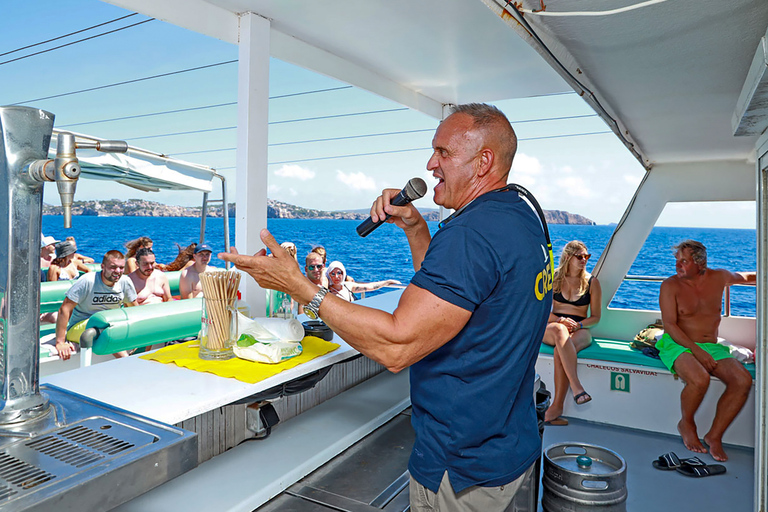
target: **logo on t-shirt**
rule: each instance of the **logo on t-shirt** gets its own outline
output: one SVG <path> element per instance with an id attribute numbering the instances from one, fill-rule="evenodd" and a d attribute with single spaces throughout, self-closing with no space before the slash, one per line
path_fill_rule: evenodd
<path id="1" fill-rule="evenodd" d="M 545 265 L 543 270 L 537 275 L 535 282 L 535 292 L 536 298 L 540 301 L 544 299 L 548 291 L 552 290 L 553 286 L 552 269 L 552 262 L 546 249 L 542 245 L 541 248 L 544 255 L 544 261 Z"/>
<path id="2" fill-rule="evenodd" d="M 120 304 L 122 302 L 122 298 L 121 294 L 98 294 L 93 297 L 92 301 L 92 305 L 116 304 Z"/>

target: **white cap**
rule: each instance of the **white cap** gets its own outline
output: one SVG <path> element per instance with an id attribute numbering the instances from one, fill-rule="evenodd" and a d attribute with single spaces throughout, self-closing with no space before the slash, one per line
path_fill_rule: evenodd
<path id="1" fill-rule="evenodd" d="M 50 236 L 41 236 L 41 248 L 43 248 L 49 245 L 54 244 L 58 242 L 54 237 Z"/>

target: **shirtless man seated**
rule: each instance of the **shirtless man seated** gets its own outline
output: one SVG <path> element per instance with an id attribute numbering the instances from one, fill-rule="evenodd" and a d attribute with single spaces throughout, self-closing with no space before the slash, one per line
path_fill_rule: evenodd
<path id="1" fill-rule="evenodd" d="M 184 299 L 202 297 L 203 293 L 200 281 L 200 274 L 207 271 L 214 271 L 217 269 L 208 265 L 210 261 L 212 253 L 212 249 L 206 244 L 200 244 L 196 246 L 193 257 L 194 264 L 183 269 L 181 272 L 179 284 L 181 298 Z"/>
<path id="2" fill-rule="evenodd" d="M 756 272 L 731 272 L 725 269 L 708 269 L 706 249 L 699 241 L 687 240 L 675 247 L 676 275 L 668 278 L 661 285 L 659 301 L 665 333 L 656 346 L 662 361 L 673 372 L 679 374 L 685 384 L 681 396 L 682 418 L 677 426 L 686 448 L 697 453 L 706 453 L 707 449 L 699 439 L 694 417 L 707 391 L 711 376 L 715 376 L 725 384 L 726 388 L 718 402 L 715 417 L 709 430 L 703 437 L 704 443 L 708 444 L 710 453 L 715 460 L 724 461 L 728 459 L 722 445 L 722 436 L 746 402 L 752 383 L 751 375 L 739 361 L 731 357 L 729 347 L 717 343 L 718 328 L 721 320 L 721 307 L 724 288 L 734 284 L 755 283 Z"/>
<path id="3" fill-rule="evenodd" d="M 150 248 L 142 247 L 136 253 L 137 269 L 128 275 L 133 283 L 137 293 L 137 301 L 139 305 L 153 304 L 172 300 L 168 278 L 164 273 L 155 268 L 155 255 Z"/>

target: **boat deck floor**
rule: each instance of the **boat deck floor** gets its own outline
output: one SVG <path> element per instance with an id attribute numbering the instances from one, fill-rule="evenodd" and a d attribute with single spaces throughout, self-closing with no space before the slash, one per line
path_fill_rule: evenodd
<path id="1" fill-rule="evenodd" d="M 567 427 L 549 426 L 545 428 L 543 447 L 562 442 L 588 443 L 606 447 L 620 454 L 627 463 L 627 511 L 684 512 L 725 510 L 736 512 L 753 510 L 754 450 L 727 446 L 729 457 L 726 474 L 703 478 L 690 478 L 673 471 L 661 471 L 652 467 L 652 461 L 662 454 L 673 451 L 683 458 L 693 456 L 677 437 L 608 426 L 573 419 Z M 408 409 L 258 509 L 258 512 L 282 511 L 311 512 L 345 511 L 350 512 L 407 511 L 409 498 L 407 464 L 414 437 Z M 708 464 L 715 463 L 708 454 L 699 455 Z"/>

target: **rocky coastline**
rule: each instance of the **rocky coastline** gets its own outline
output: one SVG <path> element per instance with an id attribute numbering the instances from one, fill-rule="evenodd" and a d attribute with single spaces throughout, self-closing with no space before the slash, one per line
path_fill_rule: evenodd
<path id="1" fill-rule="evenodd" d="M 107 200 L 75 201 L 72 207 L 72 215 L 79 216 L 100 216 L 104 217 L 115 216 L 155 217 L 200 217 L 202 207 L 190 207 L 171 205 L 140 199 L 122 200 Z M 310 209 L 269 199 L 267 207 L 267 218 L 318 219 L 332 219 L 363 220 L 368 217 L 367 211 L 326 211 Z M 594 221 L 580 215 L 558 210 L 544 210 L 545 216 L 549 224 L 596 225 Z M 62 206 L 43 204 L 43 215 L 62 215 Z M 435 209 L 429 209 L 422 212 L 427 221 L 439 221 L 439 212 Z M 223 217 L 223 211 L 221 206 L 211 206 L 208 213 L 208 217 Z M 235 203 L 229 203 L 229 216 L 235 216 Z"/>

